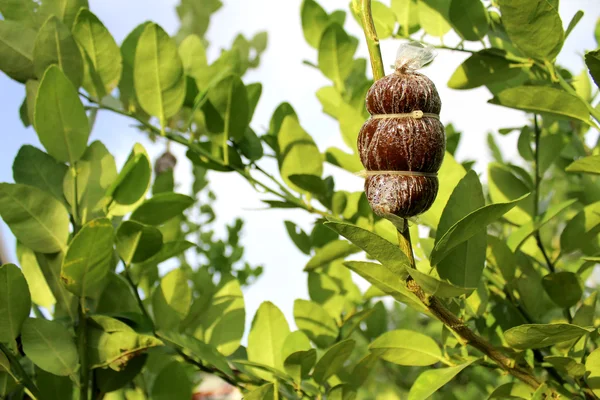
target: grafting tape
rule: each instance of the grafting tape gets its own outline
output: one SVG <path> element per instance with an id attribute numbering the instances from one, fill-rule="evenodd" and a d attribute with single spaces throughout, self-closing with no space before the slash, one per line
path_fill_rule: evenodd
<path id="1" fill-rule="evenodd" d="M 371 119 L 389 119 L 398 118 L 400 119 L 405 118 L 409 118 L 420 119 L 424 117 L 428 117 L 435 118 L 439 120 L 439 115 L 432 113 L 424 113 L 420 110 L 416 110 L 409 113 L 387 114 L 379 114 L 371 115 Z"/>
<path id="2" fill-rule="evenodd" d="M 380 175 L 385 175 L 408 176 L 414 176 L 433 177 L 437 177 L 437 172 L 430 172 L 408 171 L 384 171 L 364 170 L 356 173 L 355 175 L 363 177 L 373 176 Z"/>

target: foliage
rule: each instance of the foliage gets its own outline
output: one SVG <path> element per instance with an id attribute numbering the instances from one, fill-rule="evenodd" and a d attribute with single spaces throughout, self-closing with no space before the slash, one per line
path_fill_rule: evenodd
<path id="1" fill-rule="evenodd" d="M 330 82 L 315 94 L 325 113 L 339 122 L 341 146 L 320 150 L 290 104 L 284 102 L 275 110 L 266 132 L 255 132 L 250 126 L 263 84 L 244 81 L 246 71 L 257 67 L 268 40 L 264 31 L 249 39 L 240 34 L 215 60 L 207 60 L 205 35 L 211 15 L 222 6 L 220 0 L 182 1 L 177 10 L 182 27 L 174 38 L 153 22 L 140 24 L 119 47 L 85 0 L 0 1 L 0 70 L 23 85 L 25 95 L 20 114 L 25 126 L 33 126 L 45 150 L 24 145 L 13 162 L 14 183 L 0 183 L 0 215 L 18 241 L 18 263 L 0 266 L 0 399 L 189 398 L 204 374 L 215 375 L 243 391 L 246 399 L 311 398 L 344 399 L 405 398 L 492 399 L 593 398 L 600 395 L 596 288 L 589 278 L 600 259 L 600 145 L 589 146 L 599 129 L 600 109 L 596 100 L 600 78 L 600 49 L 585 53 L 586 70 L 577 75 L 555 63 L 565 40 L 582 16 L 579 12 L 564 29 L 555 0 L 393 0 L 388 4 L 373 0 L 371 17 L 381 38 L 439 37 L 439 49 L 471 53 L 456 69 L 447 86 L 461 91 L 486 86 L 492 104 L 524 111 L 529 123 L 487 134 L 494 161 L 488 165 L 485 180 L 472 171 L 473 162 L 453 157 L 463 135 L 447 124 L 448 143 L 436 204 L 411 224 L 412 247 L 398 247 L 395 226 L 371 213 L 363 193 L 336 190 L 334 177 L 324 175 L 324 162 L 353 174 L 361 169 L 355 142 L 367 115 L 363 99 L 372 82 L 367 73 L 367 60 L 355 56 L 359 41 L 343 28 L 354 22 L 343 9 L 328 13 L 315 0 L 304 0 L 299 13 L 306 41 L 315 51 L 316 66 Z M 310 300 L 296 300 L 291 323 L 273 303 L 263 302 L 253 319 L 246 347 L 240 344 L 246 327 L 242 287 L 252 283 L 263 270 L 244 261 L 240 234 L 244 222 L 236 218 L 224 239 L 215 236 L 214 194 L 210 188 L 208 171 L 238 174 L 263 194 L 268 208 L 301 209 L 316 216 L 312 232 L 305 232 L 292 221 L 284 221 L 291 240 L 310 258 L 305 267 Z M 98 109 L 121 114 L 138 123 L 140 133 L 167 144 L 167 151 L 153 165 L 144 147 L 137 143 L 120 169 L 104 144 L 88 141 Z M 193 165 L 194 184 L 187 193 L 176 193 L 170 144 L 184 146 Z M 518 160 L 507 161 L 495 141 L 498 135 L 518 135 Z M 272 175 L 258 164 L 265 156 L 277 159 L 280 177 Z M 441 39 L 453 30 L 462 40 L 454 47 L 441 44 Z M 359 0 L 353 0 L 350 11 L 356 21 L 365 21 Z M 372 284 L 363 294 L 352 271 Z M 364 251 L 369 261 L 346 260 Z M 468 51 L 465 41 L 481 48 Z"/>

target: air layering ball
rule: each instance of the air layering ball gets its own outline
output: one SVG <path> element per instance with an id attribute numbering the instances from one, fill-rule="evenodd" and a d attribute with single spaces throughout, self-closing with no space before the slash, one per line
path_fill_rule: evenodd
<path id="1" fill-rule="evenodd" d="M 394 221 L 398 218 L 409 218 L 422 213 L 431 207 L 436 197 L 438 189 L 437 173 L 442 163 L 445 152 L 445 140 L 444 127 L 439 118 L 441 107 L 441 100 L 434 84 L 430 79 L 416 70 L 431 61 L 434 55 L 431 49 L 412 44 L 403 44 L 398 51 L 395 71 L 374 83 L 367 93 L 366 107 L 371 116 L 362 127 L 358 139 L 358 149 L 362 163 L 365 168 L 365 192 L 370 205 L 376 214 Z"/>

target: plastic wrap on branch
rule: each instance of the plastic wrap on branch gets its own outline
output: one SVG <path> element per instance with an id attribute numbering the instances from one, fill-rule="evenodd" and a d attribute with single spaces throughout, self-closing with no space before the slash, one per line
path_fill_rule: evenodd
<path id="1" fill-rule="evenodd" d="M 439 118 L 441 107 L 441 100 L 434 84 L 430 79 L 415 71 L 433 60 L 434 54 L 431 49 L 417 44 L 402 44 L 398 51 L 394 72 L 375 82 L 369 90 L 366 99 L 366 107 L 371 116 L 362 127 L 358 139 L 358 149 L 362 163 L 365 168 L 365 191 L 370 205 L 375 213 L 398 224 L 405 218 L 413 217 L 424 212 L 431 207 L 437 195 L 438 183 L 437 173 L 442 163 L 445 152 L 445 140 L 444 127 Z"/>

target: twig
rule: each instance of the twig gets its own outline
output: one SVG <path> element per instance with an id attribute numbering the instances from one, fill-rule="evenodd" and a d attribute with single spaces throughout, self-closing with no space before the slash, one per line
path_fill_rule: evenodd
<path id="1" fill-rule="evenodd" d="M 370 60 L 374 78 L 375 81 L 382 78 L 385 75 L 378 36 L 373 21 L 371 9 L 371 0 L 360 0 L 360 11 L 363 28 L 370 56 Z"/>

